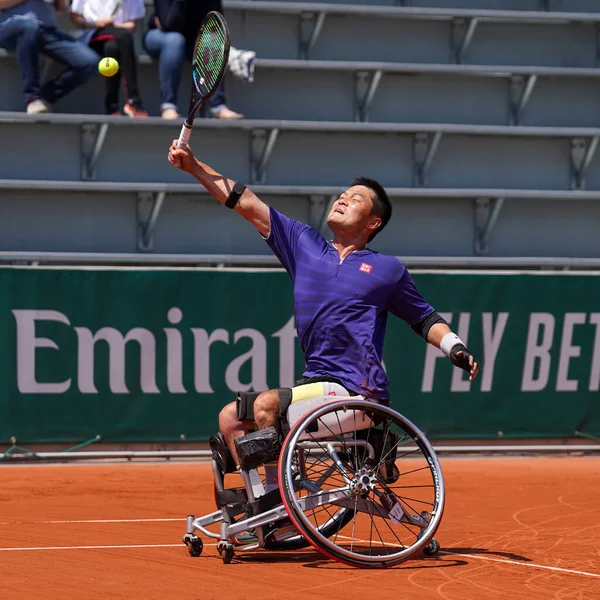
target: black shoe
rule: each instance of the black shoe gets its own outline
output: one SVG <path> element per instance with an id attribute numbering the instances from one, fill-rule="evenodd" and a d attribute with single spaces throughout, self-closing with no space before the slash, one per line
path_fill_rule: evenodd
<path id="1" fill-rule="evenodd" d="M 247 531 L 237 535 L 235 538 L 236 542 L 240 545 L 258 544 L 259 542 L 258 538 L 255 532 L 255 529 L 251 529 Z"/>

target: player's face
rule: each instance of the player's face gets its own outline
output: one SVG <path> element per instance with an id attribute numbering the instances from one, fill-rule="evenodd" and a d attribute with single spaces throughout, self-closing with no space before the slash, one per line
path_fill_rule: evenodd
<path id="1" fill-rule="evenodd" d="M 371 213 L 373 208 L 372 191 L 365 186 L 357 185 L 349 188 L 341 194 L 339 198 L 334 203 L 328 216 L 327 221 L 329 227 L 334 233 L 353 234 L 359 234 L 366 231 L 369 235 L 381 224 L 381 219 Z"/>

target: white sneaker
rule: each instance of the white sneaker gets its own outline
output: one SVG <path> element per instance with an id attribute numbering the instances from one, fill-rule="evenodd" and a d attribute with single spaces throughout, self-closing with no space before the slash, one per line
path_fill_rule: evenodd
<path id="1" fill-rule="evenodd" d="M 247 82 L 252 83 L 254 79 L 254 72 L 256 53 L 250 50 L 242 50 L 231 47 L 228 62 L 228 66 L 230 73 L 239 79 L 249 81 Z"/>
<path id="2" fill-rule="evenodd" d="M 50 112 L 50 107 L 44 100 L 40 99 L 35 99 L 28 104 L 26 110 L 28 115 L 34 115 L 39 114 L 46 113 Z"/>
<path id="3" fill-rule="evenodd" d="M 161 117 L 166 120 L 173 120 L 178 119 L 181 117 L 175 108 L 165 108 L 161 113 Z"/>
<path id="4" fill-rule="evenodd" d="M 243 115 L 232 110 L 225 106 L 220 107 L 215 110 L 211 108 L 211 113 L 213 118 L 228 120 L 242 119 Z"/>

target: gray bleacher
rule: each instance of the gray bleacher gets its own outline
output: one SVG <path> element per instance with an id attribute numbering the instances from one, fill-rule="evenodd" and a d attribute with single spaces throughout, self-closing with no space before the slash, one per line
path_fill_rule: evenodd
<path id="1" fill-rule="evenodd" d="M 192 138 L 194 149 L 206 162 L 233 178 L 248 182 L 273 205 L 324 230 L 323 215 L 333 197 L 357 174 L 375 176 L 390 189 L 396 217 L 372 247 L 410 259 L 411 264 L 544 265 L 589 267 L 600 254 L 600 159 L 596 150 L 600 136 L 600 8 L 596 1 L 553 2 L 484 0 L 358 4 L 277 2 L 225 0 L 234 45 L 258 50 L 255 83 L 228 82 L 230 105 L 248 117 L 241 122 L 198 121 Z M 5 52 L 0 57 L 0 144 L 4 150 L 0 170 L 0 236 L 4 260 L 57 260 L 56 253 L 70 253 L 64 260 L 119 261 L 164 261 L 271 264 L 266 246 L 246 223 L 214 203 L 186 176 L 166 163 L 167 148 L 181 126 L 154 117 L 145 121 L 97 116 L 102 110 L 102 82 L 100 78 L 68 97 L 57 109 L 65 113 L 31 118 L 22 113 L 17 64 Z M 139 57 L 143 96 L 152 114 L 158 114 L 157 69 L 146 56 Z M 182 85 L 181 112 L 185 111 L 189 83 Z M 93 260 L 85 253 L 100 253 Z"/>

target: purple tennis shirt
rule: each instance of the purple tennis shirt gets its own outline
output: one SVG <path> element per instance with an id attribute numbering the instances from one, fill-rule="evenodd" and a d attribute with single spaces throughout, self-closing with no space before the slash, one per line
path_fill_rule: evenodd
<path id="1" fill-rule="evenodd" d="M 388 400 L 388 380 L 382 364 L 382 356 L 388 311 L 410 324 L 420 321 L 434 310 L 418 292 L 407 269 L 397 258 L 367 249 L 353 252 L 341 262 L 338 252 L 331 242 L 327 242 L 316 230 L 305 224 L 289 218 L 270 207 L 271 228 L 267 243 L 279 259 L 293 280 L 296 326 L 306 362 L 305 377 L 334 376 L 350 391 L 378 400 Z"/>

